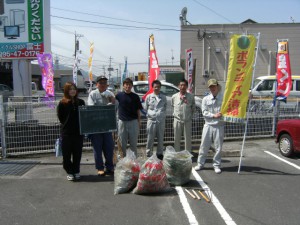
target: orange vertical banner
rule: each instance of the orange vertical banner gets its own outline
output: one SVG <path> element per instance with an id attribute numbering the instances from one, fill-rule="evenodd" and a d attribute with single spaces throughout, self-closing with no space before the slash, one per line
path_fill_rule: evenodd
<path id="1" fill-rule="evenodd" d="M 90 55 L 88 60 L 89 76 L 89 81 L 90 83 L 89 92 L 93 91 L 92 90 L 92 83 L 93 79 L 92 68 L 93 55 L 94 49 L 94 43 L 92 43 L 94 42 L 90 43 Z"/>

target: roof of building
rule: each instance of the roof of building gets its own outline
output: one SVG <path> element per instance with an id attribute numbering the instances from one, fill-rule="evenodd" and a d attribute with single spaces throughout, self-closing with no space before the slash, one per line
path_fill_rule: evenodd
<path id="1" fill-rule="evenodd" d="M 241 23 L 242 24 L 250 24 L 257 23 L 257 22 L 249 18 L 249 19 L 246 20 Z"/>

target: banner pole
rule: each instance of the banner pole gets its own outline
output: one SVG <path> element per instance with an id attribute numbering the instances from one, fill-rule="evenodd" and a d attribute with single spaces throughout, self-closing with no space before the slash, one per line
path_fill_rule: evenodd
<path id="1" fill-rule="evenodd" d="M 249 111 L 252 101 L 252 97 L 250 97 L 249 104 L 247 110 L 247 117 L 245 125 L 245 130 L 243 138 L 242 148 L 241 148 L 239 164 L 238 170 L 238 174 L 240 174 L 240 169 L 241 167 L 243 154 L 245 141 L 248 127 L 249 115 Z M 257 41 L 255 57 L 253 68 L 252 78 L 251 87 L 251 91 L 253 88 L 255 73 L 256 64 L 257 60 L 257 56 L 259 49 L 260 31 L 257 35 Z"/>

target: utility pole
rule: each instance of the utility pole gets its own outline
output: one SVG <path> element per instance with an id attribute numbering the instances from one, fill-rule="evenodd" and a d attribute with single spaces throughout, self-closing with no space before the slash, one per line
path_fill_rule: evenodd
<path id="1" fill-rule="evenodd" d="M 172 66 L 173 64 L 174 58 L 173 53 L 173 49 L 171 49 L 172 55 L 171 60 L 172 58 Z"/>
<path id="2" fill-rule="evenodd" d="M 79 38 L 84 36 L 80 34 L 77 34 L 76 32 L 75 30 L 75 52 L 74 55 L 76 59 L 77 53 L 79 50 Z"/>
<path id="3" fill-rule="evenodd" d="M 54 61 L 55 69 L 58 70 L 59 68 L 59 58 L 57 54 L 54 59 Z"/>
<path id="4" fill-rule="evenodd" d="M 109 75 L 109 86 L 113 86 L 113 83 L 111 77 L 111 72 L 115 70 L 111 67 L 111 62 L 113 58 L 110 56 L 109 59 L 109 65 L 108 69 Z"/>
<path id="5" fill-rule="evenodd" d="M 120 78 L 118 82 L 120 88 L 121 90 L 122 84 L 121 85 L 122 80 L 122 76 L 123 76 L 121 67 L 121 63 L 119 64 Z"/>
<path id="6" fill-rule="evenodd" d="M 80 34 L 76 34 L 76 30 L 75 32 L 75 50 L 74 57 L 75 57 L 73 69 L 73 81 L 77 86 L 77 74 L 79 66 L 79 61 L 77 52 L 81 53 L 81 51 L 79 49 L 79 38 L 84 36 Z"/>
<path id="7" fill-rule="evenodd" d="M 102 68 L 103 70 L 103 75 L 106 76 L 106 72 L 104 64 Z"/>
<path id="8" fill-rule="evenodd" d="M 119 72 L 118 74 L 119 70 L 117 67 L 116 70 L 117 75 L 116 82 L 118 87 L 119 81 Z"/>

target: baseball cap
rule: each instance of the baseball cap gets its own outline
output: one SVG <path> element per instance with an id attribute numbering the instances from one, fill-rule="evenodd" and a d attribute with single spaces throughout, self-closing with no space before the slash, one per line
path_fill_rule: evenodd
<path id="1" fill-rule="evenodd" d="M 96 82 L 99 82 L 101 80 L 109 80 L 104 76 L 102 75 L 97 77 Z"/>
<path id="2" fill-rule="evenodd" d="M 212 79 L 208 80 L 207 86 L 209 87 L 213 85 L 218 85 L 218 81 L 215 79 Z"/>

